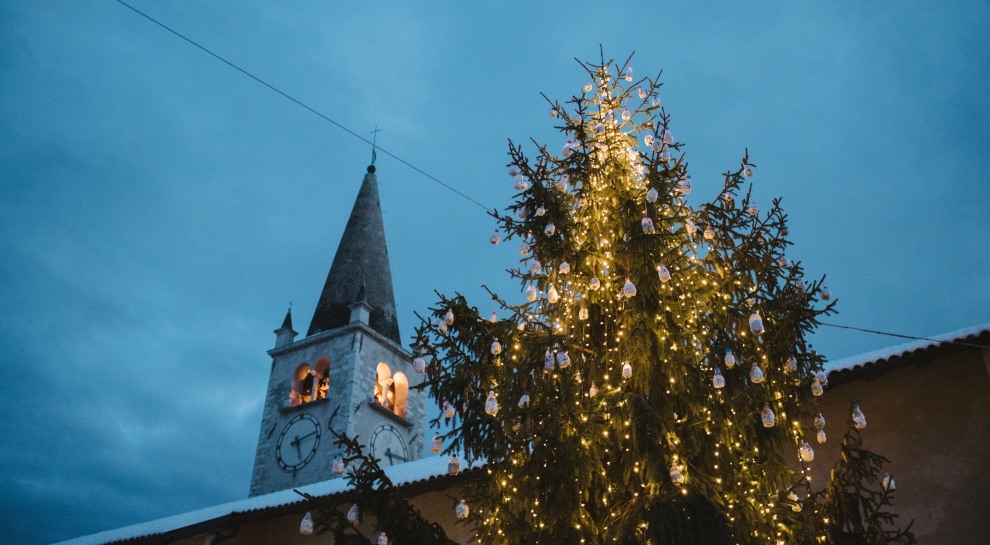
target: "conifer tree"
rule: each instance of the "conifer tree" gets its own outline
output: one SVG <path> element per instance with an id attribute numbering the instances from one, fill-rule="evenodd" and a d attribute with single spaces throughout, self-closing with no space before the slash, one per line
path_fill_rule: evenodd
<path id="1" fill-rule="evenodd" d="M 834 311 L 822 279 L 806 281 L 801 263 L 788 260 L 787 218 L 777 199 L 761 211 L 747 182 L 756 172 L 747 152 L 736 169 L 725 172 L 713 201 L 692 207 L 684 198 L 692 190 L 688 164 L 670 116 L 659 101 L 660 77 L 635 80 L 630 66 L 603 60 L 598 64 L 582 63 L 589 76 L 583 92 L 565 103 L 550 102 L 550 116 L 567 144 L 537 144 L 532 156 L 510 140 L 508 169 L 517 192 L 491 241 L 520 243 L 520 265 L 508 271 L 520 284 L 524 299 L 492 296 L 501 311 L 485 317 L 461 295 L 442 297 L 416 332 L 420 369 L 430 359 L 428 389 L 443 411 L 433 425 L 448 424 L 442 447 L 446 454 L 487 461 L 487 474 L 470 489 L 468 500 L 480 544 L 727 543 L 818 543 L 831 537 L 823 521 L 831 508 L 844 507 L 806 493 L 806 509 L 793 500 L 795 487 L 808 484 L 807 467 L 793 471 L 787 461 L 812 461 L 814 398 L 824 387 L 823 359 L 807 343 L 819 317 Z"/>

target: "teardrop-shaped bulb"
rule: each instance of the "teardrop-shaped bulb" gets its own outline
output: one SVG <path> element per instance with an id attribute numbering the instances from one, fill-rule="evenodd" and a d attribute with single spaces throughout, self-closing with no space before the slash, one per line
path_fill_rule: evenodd
<path id="1" fill-rule="evenodd" d="M 430 452 L 436 454 L 441 452 L 442 448 L 442 440 L 441 436 L 438 431 L 432 439 L 430 445 Z"/>
<path id="2" fill-rule="evenodd" d="M 497 413 L 499 408 L 495 394 L 493 390 L 491 390 L 486 400 L 485 407 L 485 412 L 494 417 Z"/>
<path id="3" fill-rule="evenodd" d="M 775 426 L 775 416 L 772 410 L 770 409 L 769 404 L 765 404 L 765 407 L 762 413 L 762 420 L 764 427 L 770 428 Z"/>
<path id="4" fill-rule="evenodd" d="M 725 385 L 725 380 L 718 367 L 715 367 L 715 374 L 713 378 L 713 386 L 717 389 L 722 389 Z"/>

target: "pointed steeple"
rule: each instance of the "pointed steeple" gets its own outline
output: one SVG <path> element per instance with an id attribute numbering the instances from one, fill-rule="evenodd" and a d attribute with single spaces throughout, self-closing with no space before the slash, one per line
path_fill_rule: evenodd
<path id="1" fill-rule="evenodd" d="M 351 304 L 363 299 L 371 308 L 369 323 L 370 327 L 396 343 L 400 343 L 391 275 L 375 168 L 372 164 L 368 168 L 340 242 L 310 326 L 307 336 L 346 325 L 351 321 Z"/>
<path id="2" fill-rule="evenodd" d="M 275 348 L 278 348 L 287 344 L 291 344 L 298 333 L 292 329 L 291 307 L 291 303 L 283 322 L 280 328 L 273 331 L 277 336 Z"/>

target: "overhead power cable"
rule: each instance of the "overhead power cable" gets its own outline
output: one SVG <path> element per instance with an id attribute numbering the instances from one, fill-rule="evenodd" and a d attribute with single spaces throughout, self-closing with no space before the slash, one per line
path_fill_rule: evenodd
<path id="1" fill-rule="evenodd" d="M 868 329 L 821 322 L 817 322 L 821 325 L 851 330 L 880 335 L 907 339 L 927 341 L 940 344 L 951 344 L 973 348 L 985 349 L 989 347 L 986 346 L 952 340 L 942 340 L 891 333 Z"/>
<path id="2" fill-rule="evenodd" d="M 476 200 L 394 154 L 372 142 L 283 91 L 224 58 L 138 9 L 121 0 L 116 0 L 117 2 L 192 45 L 289 100 L 332 124 L 351 135 L 403 164 L 490 213 L 495 213 L 494 209 L 490 209 Z"/>

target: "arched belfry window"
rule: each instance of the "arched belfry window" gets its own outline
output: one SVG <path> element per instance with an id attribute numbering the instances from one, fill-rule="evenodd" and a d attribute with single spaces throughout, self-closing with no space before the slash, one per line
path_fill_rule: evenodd
<path id="1" fill-rule="evenodd" d="M 329 386 L 329 376 L 330 360 L 325 357 L 319 359 L 313 367 L 314 381 L 314 392 L 313 399 L 315 400 L 327 398 Z"/>
<path id="2" fill-rule="evenodd" d="M 376 368 L 376 375 L 374 397 L 376 403 L 387 410 L 401 417 L 405 418 L 407 411 L 408 379 L 403 373 L 398 372 L 393 375 L 389 366 L 382 361 Z"/>
<path id="3" fill-rule="evenodd" d="M 328 358 L 322 357 L 312 367 L 307 363 L 300 364 L 293 373 L 290 393 L 289 406 L 295 406 L 326 398 L 329 388 L 329 372 L 330 362 Z"/>
<path id="4" fill-rule="evenodd" d="M 292 377 L 292 384 L 289 402 L 290 406 L 295 406 L 300 404 L 310 402 L 313 388 L 313 382 L 312 369 L 308 363 L 303 363 L 297 367 Z"/>

